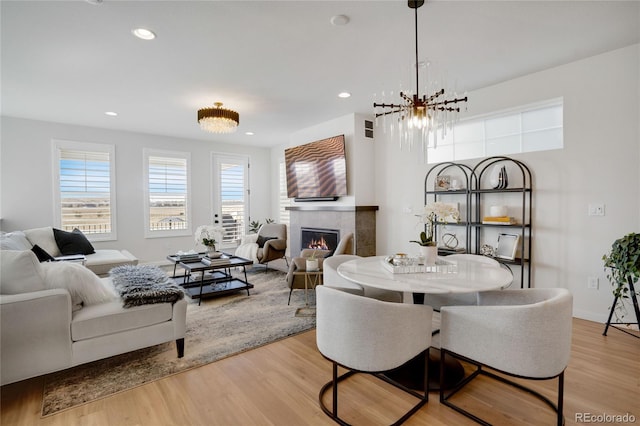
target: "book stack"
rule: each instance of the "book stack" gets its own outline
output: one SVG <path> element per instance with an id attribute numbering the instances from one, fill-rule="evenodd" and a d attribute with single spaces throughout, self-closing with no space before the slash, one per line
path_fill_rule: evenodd
<path id="1" fill-rule="evenodd" d="M 484 218 L 483 216 L 482 224 L 505 225 L 512 225 L 516 223 L 515 219 L 513 217 L 505 216 L 485 216 Z"/>
<path id="2" fill-rule="evenodd" d="M 176 256 L 178 260 L 179 261 L 187 263 L 190 262 L 195 262 L 199 260 L 204 255 L 197 253 L 186 253 L 184 254 L 177 254 Z"/>
<path id="3" fill-rule="evenodd" d="M 212 259 L 207 256 L 203 257 L 201 260 L 202 263 L 209 266 L 218 266 L 228 264 L 230 263 L 230 259 L 227 255 L 222 255 L 222 256 L 218 258 Z"/>

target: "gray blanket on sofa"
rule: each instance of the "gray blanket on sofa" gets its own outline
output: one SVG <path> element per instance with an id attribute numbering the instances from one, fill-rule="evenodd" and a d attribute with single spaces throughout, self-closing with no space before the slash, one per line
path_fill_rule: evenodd
<path id="1" fill-rule="evenodd" d="M 147 304 L 162 303 L 174 303 L 184 297 L 184 292 L 182 288 L 173 282 L 161 268 L 151 265 L 123 265 L 112 268 L 109 273 L 112 279 L 113 284 L 123 300 L 123 308 Z"/>

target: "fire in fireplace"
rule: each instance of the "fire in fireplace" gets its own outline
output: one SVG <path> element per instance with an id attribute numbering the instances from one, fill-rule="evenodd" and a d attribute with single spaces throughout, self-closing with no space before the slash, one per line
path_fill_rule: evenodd
<path id="1" fill-rule="evenodd" d="M 301 249 L 306 249 L 329 250 L 331 255 L 335 250 L 339 240 L 339 230 L 316 228 L 301 228 Z"/>

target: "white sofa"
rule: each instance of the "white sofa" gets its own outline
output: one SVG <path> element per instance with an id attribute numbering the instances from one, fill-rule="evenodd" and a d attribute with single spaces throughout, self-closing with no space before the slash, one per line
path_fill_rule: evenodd
<path id="1" fill-rule="evenodd" d="M 31 250 L 35 244 L 54 257 L 58 257 L 64 254 L 59 248 L 54 235 L 53 227 L 43 227 L 11 232 L 0 235 L 0 248 L 3 250 Z M 134 265 L 138 264 L 138 259 L 127 250 L 105 249 L 97 249 L 92 254 L 80 253 L 72 253 L 75 254 L 84 254 L 86 259 L 85 266 L 93 271 L 98 275 L 107 275 L 110 269 L 116 266 L 129 264 Z"/>
<path id="2" fill-rule="evenodd" d="M 174 303 L 159 303 L 123 308 L 123 302 L 116 294 L 109 277 L 101 278 L 80 264 L 71 262 L 49 262 L 41 263 L 31 250 L 17 251 L 3 250 L 0 255 L 0 385 L 14 382 L 134 350 L 175 340 L 179 358 L 184 352 L 187 300 L 183 298 Z"/>

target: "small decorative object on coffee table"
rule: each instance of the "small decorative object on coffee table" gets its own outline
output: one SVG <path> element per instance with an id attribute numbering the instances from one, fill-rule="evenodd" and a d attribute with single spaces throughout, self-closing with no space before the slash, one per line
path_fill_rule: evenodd
<path id="1" fill-rule="evenodd" d="M 207 247 L 207 253 L 211 259 L 217 257 L 216 244 L 220 241 L 222 241 L 222 237 L 224 230 L 221 226 L 201 225 L 196 229 L 195 236 L 195 243 L 203 245 Z"/>

